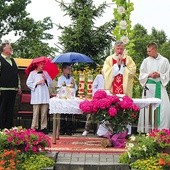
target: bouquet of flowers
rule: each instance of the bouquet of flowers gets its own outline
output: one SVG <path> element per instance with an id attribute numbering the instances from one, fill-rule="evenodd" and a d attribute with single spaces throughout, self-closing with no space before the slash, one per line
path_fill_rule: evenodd
<path id="1" fill-rule="evenodd" d="M 15 148 L 18 149 L 22 148 L 24 152 L 31 152 L 35 153 L 40 151 L 41 150 L 45 150 L 45 147 L 50 147 L 50 140 L 49 136 L 48 136 L 41 132 L 36 132 L 35 130 L 31 129 L 24 129 L 21 127 L 16 127 L 9 129 L 5 129 L 2 131 L 0 131 L 0 141 L 3 142 L 0 148 L 0 150 L 5 149 Z"/>
<path id="2" fill-rule="evenodd" d="M 122 131 L 125 130 L 125 129 L 128 124 L 132 124 L 136 122 L 138 120 L 139 110 L 138 106 L 134 104 L 133 100 L 130 97 L 126 96 L 124 96 L 121 100 L 118 96 L 114 95 L 107 95 L 107 94 L 104 90 L 100 90 L 95 93 L 93 98 L 91 101 L 87 100 L 81 102 L 79 106 L 83 113 L 88 114 L 92 114 L 95 122 L 97 122 L 97 123 L 104 120 L 110 122 L 110 124 L 114 131 L 114 133 L 117 133 Z"/>
<path id="3" fill-rule="evenodd" d="M 165 129 L 159 130 L 160 129 L 157 129 L 153 130 L 153 131 L 149 133 L 149 137 L 153 138 L 156 143 L 162 148 L 169 148 L 170 151 L 170 131 L 169 129 Z"/>

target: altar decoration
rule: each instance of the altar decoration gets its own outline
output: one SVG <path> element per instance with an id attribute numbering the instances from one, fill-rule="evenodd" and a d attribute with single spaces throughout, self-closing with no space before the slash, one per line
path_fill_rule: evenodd
<path id="1" fill-rule="evenodd" d="M 127 124 L 131 124 L 137 121 L 138 120 L 139 110 L 138 106 L 134 104 L 133 100 L 130 97 L 126 96 L 125 96 L 120 99 L 118 96 L 114 95 L 107 95 L 106 91 L 100 90 L 95 93 L 93 98 L 91 101 L 87 100 L 82 101 L 79 106 L 83 113 L 86 114 L 92 114 L 93 117 L 95 122 L 98 123 L 104 120 L 110 122 L 111 126 L 114 131 L 114 133 L 122 132 L 126 127 Z"/>
<path id="2" fill-rule="evenodd" d="M 90 73 L 88 76 L 87 85 L 87 94 L 88 98 L 90 98 L 91 100 L 92 96 L 92 87 L 93 81 L 93 77 Z"/>
<path id="3" fill-rule="evenodd" d="M 118 96 L 114 95 L 107 95 L 106 91 L 100 90 L 95 93 L 93 98 L 91 101 L 87 100 L 81 102 L 79 106 L 79 107 L 85 115 L 86 114 L 91 114 L 94 120 L 94 122 L 99 123 L 104 120 L 109 122 L 112 129 L 112 132 L 108 133 L 105 137 L 109 139 L 112 144 L 112 146 L 119 147 L 124 147 L 125 143 L 125 139 L 127 135 L 127 132 L 126 127 L 128 124 L 132 124 L 138 120 L 139 110 L 138 106 L 136 105 L 130 97 L 126 96 L 119 98 Z M 120 143 L 124 143 L 121 146 Z"/>
<path id="4" fill-rule="evenodd" d="M 62 85 L 59 89 L 59 98 L 63 99 L 67 99 L 67 88 L 66 84 L 64 85 Z"/>
<path id="5" fill-rule="evenodd" d="M 79 83 L 78 94 L 80 98 L 82 98 L 84 94 L 85 82 L 85 76 L 82 72 L 79 76 Z"/>
<path id="6" fill-rule="evenodd" d="M 74 86 L 76 85 L 72 83 L 68 85 L 66 85 L 65 81 L 64 83 L 58 90 L 58 97 L 61 99 L 74 99 L 75 97 L 76 92 Z"/>

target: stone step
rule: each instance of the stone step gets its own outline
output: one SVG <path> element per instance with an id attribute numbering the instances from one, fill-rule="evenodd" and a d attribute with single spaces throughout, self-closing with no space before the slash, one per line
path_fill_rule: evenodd
<path id="1" fill-rule="evenodd" d="M 57 156 L 56 163 L 54 170 L 129 170 L 129 166 L 125 164 L 122 164 L 118 163 L 120 152 L 119 154 L 97 153 L 79 153 L 59 152 Z"/>
<path id="2" fill-rule="evenodd" d="M 127 165 L 113 164 L 115 165 L 83 165 L 69 164 L 71 165 L 65 164 L 57 164 L 54 169 L 55 170 L 129 170 L 129 166 Z M 45 169 L 48 170 L 54 170 L 52 169 Z"/>

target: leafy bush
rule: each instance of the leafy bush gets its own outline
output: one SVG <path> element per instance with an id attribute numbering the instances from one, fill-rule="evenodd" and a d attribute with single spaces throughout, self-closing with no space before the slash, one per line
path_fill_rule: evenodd
<path id="1" fill-rule="evenodd" d="M 54 160 L 44 155 L 40 154 L 36 154 L 32 155 L 26 158 L 24 162 L 23 163 L 20 167 L 24 168 L 21 170 L 41 170 L 43 168 L 50 167 L 54 166 L 55 163 Z"/>

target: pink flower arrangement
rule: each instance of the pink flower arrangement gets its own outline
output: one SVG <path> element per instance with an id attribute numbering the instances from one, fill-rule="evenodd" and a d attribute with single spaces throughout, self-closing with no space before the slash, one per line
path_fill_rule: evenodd
<path id="1" fill-rule="evenodd" d="M 93 98 L 91 101 L 87 100 L 84 101 L 80 103 L 79 108 L 86 114 L 92 114 L 96 122 L 99 122 L 103 120 L 108 120 L 110 123 L 113 129 L 117 131 L 115 132 L 119 132 L 121 131 L 125 128 L 127 124 L 131 124 L 136 122 L 138 120 L 139 110 L 138 106 L 134 104 L 134 103 L 131 97 L 125 96 L 121 99 L 118 96 L 114 95 L 107 95 L 107 93 L 105 91 L 101 90 L 95 93 Z"/>
<path id="2" fill-rule="evenodd" d="M 153 131 L 149 133 L 149 137 L 154 138 L 155 142 L 158 143 L 158 144 L 161 148 L 170 147 L 170 131 L 169 129 L 165 129 L 159 130 L 160 129 L 157 129 L 153 130 Z"/>
<path id="3" fill-rule="evenodd" d="M 49 136 L 48 136 L 41 132 L 36 132 L 35 130 L 31 129 L 24 129 L 21 127 L 15 127 L 11 129 L 4 129 L 3 132 L 6 137 L 7 142 L 5 143 L 8 143 L 7 147 L 12 147 L 23 146 L 25 152 L 31 152 L 35 153 L 41 150 L 45 150 L 45 147 L 50 147 L 50 140 Z"/>

